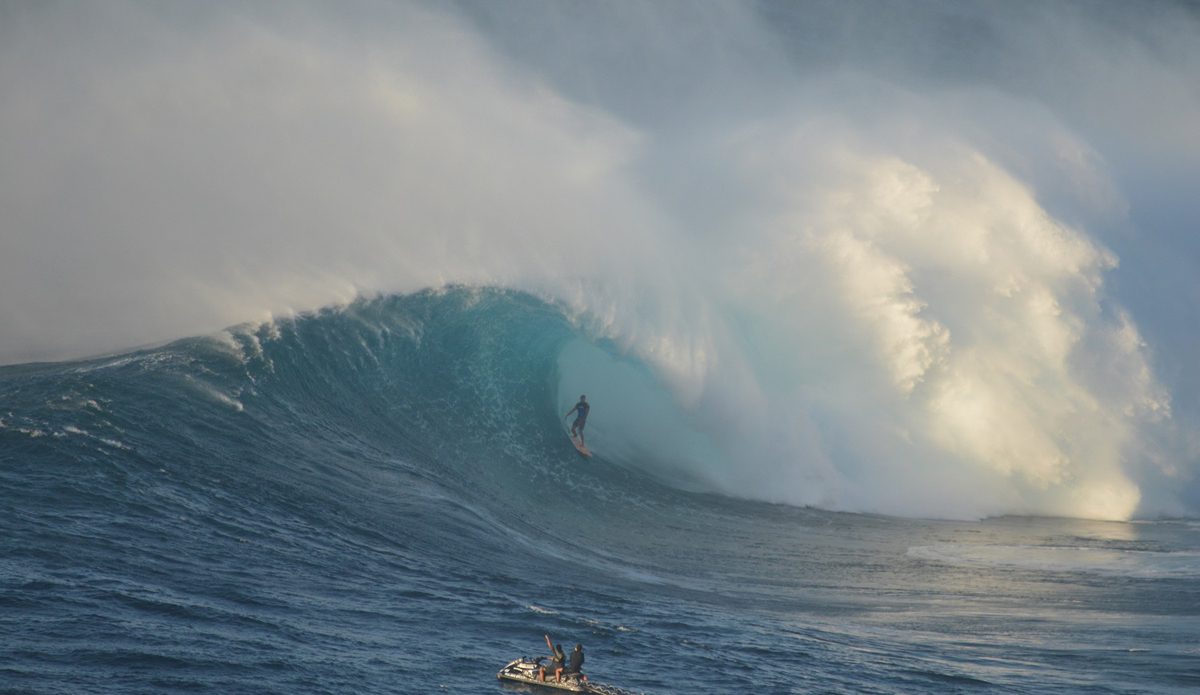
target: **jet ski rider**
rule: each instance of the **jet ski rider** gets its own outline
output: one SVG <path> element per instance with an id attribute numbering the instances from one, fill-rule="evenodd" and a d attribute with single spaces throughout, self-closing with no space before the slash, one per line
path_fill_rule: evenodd
<path id="1" fill-rule="evenodd" d="M 552 652 L 551 660 L 549 665 L 543 665 L 539 666 L 539 675 L 542 682 L 546 681 L 546 670 L 548 669 L 555 675 L 556 681 L 560 681 L 566 658 L 562 650 L 561 645 L 552 645 L 549 637 L 546 635 L 546 641 Z"/>

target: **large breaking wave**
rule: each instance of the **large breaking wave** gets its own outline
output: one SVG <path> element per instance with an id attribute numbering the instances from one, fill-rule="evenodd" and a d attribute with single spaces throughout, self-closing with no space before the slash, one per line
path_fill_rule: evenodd
<path id="1" fill-rule="evenodd" d="M 463 309 L 456 320 L 480 344 L 522 346 L 538 364 L 490 364 L 495 355 L 444 351 L 447 362 L 479 379 L 419 405 L 402 406 L 381 386 L 410 372 L 376 353 L 362 359 L 393 365 L 373 382 L 320 359 L 313 363 L 355 425 L 390 426 L 378 413 L 408 407 L 436 448 L 467 446 L 454 428 L 504 421 L 509 428 L 488 438 L 514 451 L 551 436 L 546 410 L 510 412 L 520 398 L 491 379 L 553 380 L 551 403 L 559 408 L 585 391 L 596 404 L 592 435 L 607 460 L 683 487 L 800 505 L 917 516 L 975 517 L 1011 513 L 1115 518 L 1198 514 L 1196 375 L 1191 356 L 1197 259 L 1184 223 L 1196 211 L 1188 183 L 1197 179 L 1197 18 L 1190 6 L 1164 1 L 1135 16 L 1075 6 L 963 4 L 961 8 L 773 3 L 578 6 L 466 3 L 322 6 L 285 16 L 268 5 L 191 12 L 116 3 L 79 8 L 27 7 L 8 11 L 1 35 L 0 99 L 1 146 L 0 361 L 72 357 L 203 333 L 247 321 L 340 334 L 334 324 L 369 308 L 376 331 L 405 313 L 411 297 L 487 295 L 495 306 L 537 305 L 537 320 Z M 277 338 L 238 329 L 230 345 L 266 345 Z"/>
<path id="2" fill-rule="evenodd" d="M 85 447 L 121 460 L 158 462 L 182 458 L 203 469 L 208 461 L 246 461 L 248 476 L 291 477 L 300 471 L 303 486 L 358 486 L 370 468 L 395 469 L 455 490 L 453 497 L 494 510 L 522 509 L 540 518 L 556 506 L 555 485 L 562 485 L 575 454 L 565 436 L 563 415 L 582 392 L 594 406 L 587 437 L 600 462 L 592 492 L 605 499 L 632 495 L 648 484 L 823 508 L 920 516 L 977 517 L 1008 512 L 1110 517 L 1114 512 L 1085 496 L 1089 485 L 1138 492 L 1140 483 L 1112 458 L 1074 458 L 1064 463 L 1073 474 L 1061 480 L 1033 480 L 1020 458 L 1007 470 L 962 452 L 917 429 L 902 434 L 887 429 L 888 403 L 876 405 L 878 433 L 837 413 L 838 402 L 818 399 L 805 391 L 807 380 L 781 370 L 768 380 L 762 370 L 790 366 L 764 359 L 742 365 L 744 382 L 712 383 L 713 367 L 691 394 L 678 373 L 660 367 L 657 353 L 621 347 L 610 324 L 531 295 L 501 289 L 461 287 L 361 300 L 313 314 L 232 328 L 216 337 L 191 339 L 143 352 L 78 363 L 5 368 L 7 412 L 0 422 L 18 455 L 45 461 L 44 446 Z M 1118 513 L 1156 515 L 1161 509 L 1128 506 Z M 863 448 L 830 445 L 849 436 Z M 963 417 L 952 407 L 946 417 Z"/>

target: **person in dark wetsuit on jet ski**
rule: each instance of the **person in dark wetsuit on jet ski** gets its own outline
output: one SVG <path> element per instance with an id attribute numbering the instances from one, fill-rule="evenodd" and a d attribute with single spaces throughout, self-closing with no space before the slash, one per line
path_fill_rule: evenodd
<path id="1" fill-rule="evenodd" d="M 574 650 L 570 653 L 569 660 L 569 665 L 562 672 L 563 676 L 569 678 L 573 676 L 583 679 L 582 667 L 584 660 L 584 656 L 582 644 L 577 644 Z"/>
<path id="2" fill-rule="evenodd" d="M 578 437 L 581 444 L 585 444 L 583 435 L 583 431 L 590 408 L 590 404 L 587 404 L 585 395 L 581 395 L 580 400 L 567 414 L 564 419 L 568 418 L 573 413 L 578 413 L 576 420 L 572 424 L 570 432 L 572 437 L 576 437 L 576 431 L 578 428 Z"/>

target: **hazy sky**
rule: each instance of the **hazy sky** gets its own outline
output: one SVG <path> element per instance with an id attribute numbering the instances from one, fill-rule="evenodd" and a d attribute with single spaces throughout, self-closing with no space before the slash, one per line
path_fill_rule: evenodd
<path id="1" fill-rule="evenodd" d="M 654 366 L 727 457 L 754 462 L 721 486 L 756 497 L 773 488 L 784 501 L 892 511 L 929 502 L 943 485 L 946 515 L 1015 510 L 1120 517 L 1200 508 L 1200 368 L 1200 9 L 1184 2 L 480 2 L 0 3 L 0 363 L 77 357 L 177 338 L 346 301 L 355 296 L 459 283 L 513 286 L 577 307 L 597 330 Z M 771 464 L 789 451 L 805 457 L 806 467 Z"/>

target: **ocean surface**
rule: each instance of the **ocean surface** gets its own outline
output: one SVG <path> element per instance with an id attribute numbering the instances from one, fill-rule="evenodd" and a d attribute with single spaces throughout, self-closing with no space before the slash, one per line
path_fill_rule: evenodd
<path id="1" fill-rule="evenodd" d="M 0 693 L 465 693 L 505 693 L 495 673 L 514 657 L 546 654 L 545 635 L 566 647 L 583 643 L 589 679 L 648 694 L 747 693 L 1193 693 L 1200 689 L 1200 522 L 1184 519 L 1124 523 L 1003 516 L 977 521 L 932 521 L 832 512 L 703 493 L 638 460 L 604 421 L 617 405 L 594 396 L 588 434 L 595 458 L 583 459 L 568 441 L 563 415 L 588 377 L 565 358 L 586 347 L 637 372 L 645 367 L 583 331 L 563 308 L 518 292 L 463 287 L 354 301 L 348 305 L 94 360 L 0 367 Z"/>

